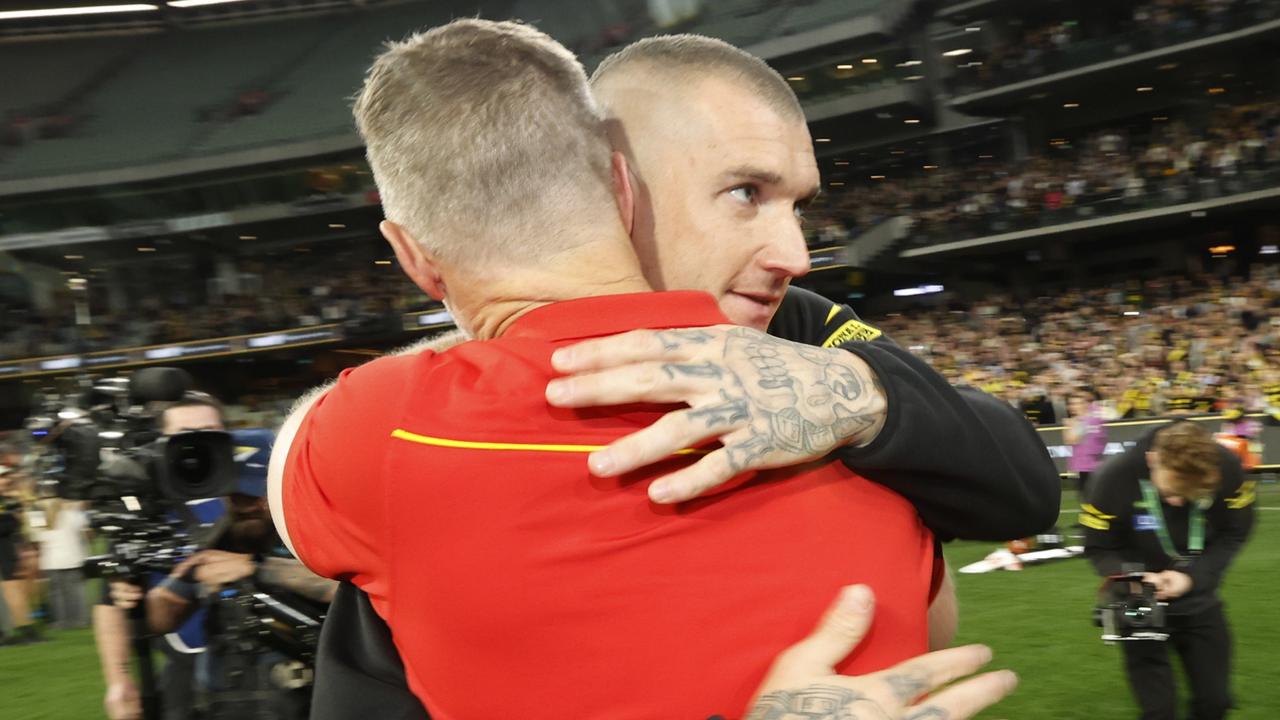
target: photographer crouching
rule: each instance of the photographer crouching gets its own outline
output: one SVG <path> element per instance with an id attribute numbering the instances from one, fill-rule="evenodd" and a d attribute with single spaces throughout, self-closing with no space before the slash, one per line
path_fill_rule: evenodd
<path id="1" fill-rule="evenodd" d="M 1254 521 L 1254 483 L 1246 480 L 1239 459 L 1194 423 L 1182 420 L 1159 428 L 1140 439 L 1134 447 L 1103 465 L 1092 478 L 1080 520 L 1086 527 L 1085 550 L 1099 575 L 1115 580 L 1141 568 L 1132 585 L 1143 585 L 1156 601 L 1167 604 L 1148 615 L 1145 600 L 1135 618 L 1164 617 L 1164 628 L 1145 627 L 1122 644 L 1127 674 L 1144 720 L 1175 720 L 1177 694 L 1166 642 L 1138 637 L 1164 637 L 1180 657 L 1191 687 L 1191 719 L 1212 720 L 1223 718 L 1231 707 L 1230 678 L 1231 639 L 1218 589 L 1227 568 L 1248 537 Z"/>
<path id="2" fill-rule="evenodd" d="M 309 711 L 310 658 L 315 639 L 301 636 L 318 631 L 318 618 L 332 597 L 337 583 L 313 575 L 288 553 L 275 530 L 266 503 L 266 466 L 273 437 L 269 430 L 233 432 L 238 473 L 235 491 L 226 497 L 226 512 L 215 524 L 205 548 L 176 565 L 167 576 L 145 593 L 147 629 L 156 634 L 173 633 L 199 613 L 208 651 L 195 657 L 196 685 L 206 697 L 202 717 L 212 720 L 248 718 L 255 720 L 302 720 Z M 111 584 L 112 599 L 121 610 L 131 608 L 144 596 L 140 587 L 119 580 Z M 268 625 L 283 632 L 267 632 Z M 305 607 L 304 616 L 294 611 Z"/>

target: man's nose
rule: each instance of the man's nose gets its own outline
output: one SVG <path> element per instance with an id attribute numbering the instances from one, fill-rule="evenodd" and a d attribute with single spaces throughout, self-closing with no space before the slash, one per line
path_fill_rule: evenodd
<path id="1" fill-rule="evenodd" d="M 761 254 L 761 265 L 770 272 L 788 278 L 802 277 L 810 271 L 810 256 L 803 232 L 798 221 L 790 217 L 787 222 L 782 222 Z"/>

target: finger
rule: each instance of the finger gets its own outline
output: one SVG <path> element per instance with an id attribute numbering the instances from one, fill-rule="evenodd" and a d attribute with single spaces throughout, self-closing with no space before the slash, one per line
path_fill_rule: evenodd
<path id="1" fill-rule="evenodd" d="M 925 701 L 908 709 L 903 720 L 965 720 L 1007 696 L 1018 686 L 1018 676 L 1011 671 L 1003 670 L 984 674 L 943 690 Z"/>
<path id="2" fill-rule="evenodd" d="M 725 483 L 738 474 L 731 465 L 728 453 L 724 447 L 713 451 L 691 465 L 656 480 L 648 487 L 649 500 L 659 504 L 674 504 L 695 498 Z"/>
<path id="3" fill-rule="evenodd" d="M 779 658 L 775 671 L 780 676 L 809 677 L 833 674 L 833 668 L 853 651 L 865 635 L 874 615 L 874 596 L 869 587 L 862 585 L 852 585 L 842 589 L 839 596 L 825 614 L 811 634 L 785 651 Z"/>
<path id="4" fill-rule="evenodd" d="M 750 415 L 734 412 L 722 403 L 714 406 L 671 411 L 648 427 L 623 437 L 589 456 L 588 463 L 593 474 L 604 478 L 619 475 L 656 463 L 700 444 L 709 439 L 733 432 L 750 420 Z"/>
<path id="5" fill-rule="evenodd" d="M 648 361 L 679 359 L 687 357 L 690 351 L 714 338 L 710 329 L 657 330 L 637 330 L 613 336 L 588 340 L 556 350 L 551 359 L 553 369 L 563 373 L 570 373 L 609 368 L 625 364 Z"/>
<path id="6" fill-rule="evenodd" d="M 554 379 L 548 383 L 545 395 L 549 404 L 558 407 L 587 407 L 615 405 L 639 402 L 664 403 L 686 402 L 707 389 L 707 381 L 716 381 L 725 377 L 726 371 L 719 365 L 712 363 L 676 363 L 646 362 L 626 366 Z"/>
<path id="7" fill-rule="evenodd" d="M 876 674 L 903 704 L 947 683 L 975 672 L 991 660 L 992 653 L 989 647 L 982 645 L 968 645 L 934 652 L 905 661 L 889 669 Z"/>
<path id="8" fill-rule="evenodd" d="M 204 555 L 197 553 L 178 563 L 171 571 L 171 575 L 180 576 L 189 570 L 191 567 L 199 565 L 204 561 Z"/>

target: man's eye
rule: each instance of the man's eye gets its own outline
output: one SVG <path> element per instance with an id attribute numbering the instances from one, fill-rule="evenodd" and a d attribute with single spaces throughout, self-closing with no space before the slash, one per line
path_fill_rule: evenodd
<path id="1" fill-rule="evenodd" d="M 746 203 L 750 203 L 754 202 L 758 194 L 757 188 L 751 185 L 744 185 L 733 188 L 729 192 L 730 195 L 741 202 Z"/>

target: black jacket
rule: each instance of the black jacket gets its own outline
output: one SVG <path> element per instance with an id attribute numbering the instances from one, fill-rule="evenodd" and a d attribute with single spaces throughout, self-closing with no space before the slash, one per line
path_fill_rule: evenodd
<path id="1" fill-rule="evenodd" d="M 1142 495 L 1140 481 L 1150 477 L 1145 455 L 1152 445 L 1157 429 L 1146 435 L 1132 448 L 1108 461 L 1091 478 L 1088 496 L 1082 508 L 1081 521 L 1086 527 L 1085 553 L 1101 577 L 1125 572 L 1125 565 L 1141 566 L 1144 571 L 1155 572 L 1171 569 L 1187 573 L 1192 579 L 1192 589 L 1185 595 L 1170 602 L 1168 612 L 1172 614 L 1194 614 L 1219 603 L 1217 591 L 1226 569 L 1246 540 L 1254 523 L 1255 481 L 1246 480 L 1239 458 L 1225 448 L 1220 448 L 1221 483 L 1205 516 L 1204 548 L 1200 554 L 1187 557 L 1190 505 L 1175 507 L 1161 501 L 1161 508 L 1170 538 L 1180 557 L 1170 557 L 1163 548 Z"/>
<path id="2" fill-rule="evenodd" d="M 1061 487 L 1057 470 L 1033 427 L 1015 407 L 972 387 L 954 387 L 924 361 L 897 345 L 878 329 L 862 322 L 852 310 L 804 289 L 791 288 L 768 330 L 772 335 L 801 343 L 846 349 L 862 358 L 878 375 L 887 395 L 888 419 L 878 438 L 866 447 L 841 450 L 841 457 L 850 469 L 901 494 L 915 505 L 923 520 L 939 539 L 1008 540 L 1035 535 L 1052 526 L 1058 518 Z"/>
<path id="3" fill-rule="evenodd" d="M 775 336 L 815 346 L 840 347 L 858 355 L 877 373 L 887 395 L 888 415 L 880 436 L 866 447 L 841 450 L 841 457 L 848 466 L 869 479 L 884 484 L 910 500 L 937 537 L 1004 540 L 1032 535 L 1053 525 L 1059 513 L 1060 486 L 1056 469 L 1033 428 L 1016 409 L 973 388 L 952 388 L 936 371 L 883 335 L 880 330 L 862 322 L 852 310 L 806 290 L 791 287 L 768 331 Z M 362 591 L 342 582 L 322 628 L 311 720 L 345 720 L 368 717 L 410 720 L 427 718 L 419 702 L 407 689 L 404 672 L 389 632 Z"/>

